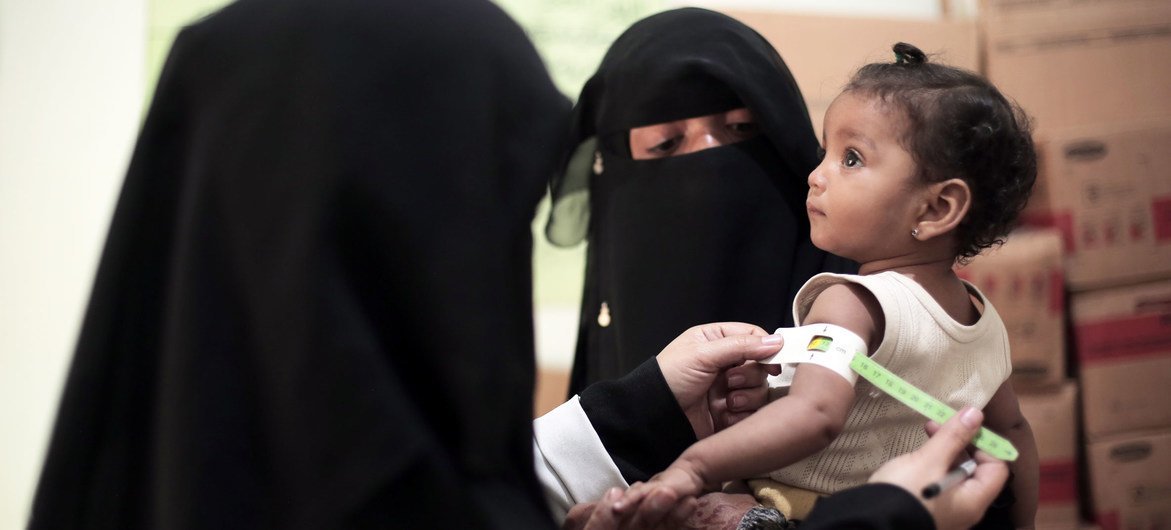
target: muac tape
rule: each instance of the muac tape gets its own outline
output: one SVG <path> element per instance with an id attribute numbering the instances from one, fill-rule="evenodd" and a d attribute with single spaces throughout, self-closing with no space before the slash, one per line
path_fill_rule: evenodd
<path id="1" fill-rule="evenodd" d="M 759 362 L 766 364 L 794 365 L 804 363 L 812 363 L 827 367 L 841 374 L 853 383 L 854 379 L 842 373 L 846 368 L 872 383 L 876 388 L 908 406 L 929 419 L 942 424 L 956 414 L 955 410 L 894 374 L 868 357 L 866 343 L 853 332 L 839 326 L 827 324 L 816 324 L 792 328 L 784 328 L 776 330 L 786 338 L 782 350 L 772 357 Z M 977 447 L 995 458 L 1007 461 L 1015 461 L 1020 453 L 1008 440 L 986 428 L 982 428 L 972 443 Z"/>

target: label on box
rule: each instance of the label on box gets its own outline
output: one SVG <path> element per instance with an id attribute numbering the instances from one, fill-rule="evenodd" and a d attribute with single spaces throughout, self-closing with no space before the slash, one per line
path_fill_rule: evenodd
<path id="1" fill-rule="evenodd" d="M 1140 358 L 1171 352 L 1171 314 L 1151 314 L 1079 324 L 1075 327 L 1078 357 L 1083 363 Z"/>

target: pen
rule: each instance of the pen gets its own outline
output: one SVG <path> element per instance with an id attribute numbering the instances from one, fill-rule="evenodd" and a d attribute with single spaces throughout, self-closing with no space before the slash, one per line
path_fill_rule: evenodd
<path id="1" fill-rule="evenodd" d="M 928 499 L 935 497 L 947 489 L 972 476 L 976 470 L 977 464 L 974 459 L 969 459 L 950 471 L 941 479 L 925 487 L 922 491 L 923 498 Z"/>

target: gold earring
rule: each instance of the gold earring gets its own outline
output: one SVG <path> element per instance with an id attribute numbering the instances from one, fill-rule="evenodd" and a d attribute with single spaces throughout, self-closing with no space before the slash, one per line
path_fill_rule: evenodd
<path id="1" fill-rule="evenodd" d="M 594 174 L 598 175 L 602 174 L 604 168 L 602 155 L 601 155 L 600 151 L 595 151 L 594 163 L 592 167 Z"/>

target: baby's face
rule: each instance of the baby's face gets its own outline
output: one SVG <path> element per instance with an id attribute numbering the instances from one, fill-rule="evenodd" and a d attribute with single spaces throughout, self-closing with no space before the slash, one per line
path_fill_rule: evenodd
<path id="1" fill-rule="evenodd" d="M 900 143 L 904 118 L 872 98 L 847 92 L 839 96 L 827 110 L 824 125 L 824 158 L 808 177 L 809 189 L 807 205 L 813 243 L 821 249 L 864 263 L 901 255 L 913 248 L 914 240 L 911 234 L 919 214 L 916 197 L 927 187 L 916 177 L 916 165 L 911 155 Z"/>
<path id="2" fill-rule="evenodd" d="M 680 155 L 738 142 L 757 136 L 759 130 L 752 114 L 747 108 L 738 108 L 726 112 L 634 128 L 630 132 L 630 147 L 632 158 L 637 160 L 661 158 Z"/>

